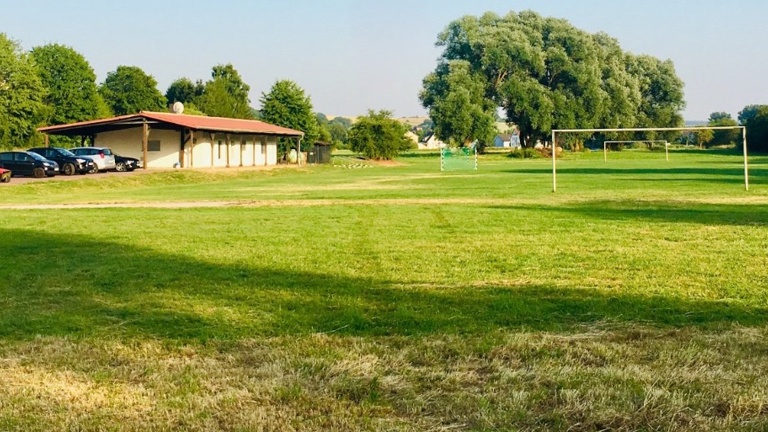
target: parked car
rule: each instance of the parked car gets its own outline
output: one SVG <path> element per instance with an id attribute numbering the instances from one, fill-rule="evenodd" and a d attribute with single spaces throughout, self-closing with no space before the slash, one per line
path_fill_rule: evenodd
<path id="1" fill-rule="evenodd" d="M 79 147 L 71 149 L 71 150 L 75 155 L 88 158 L 94 162 L 96 166 L 93 172 L 99 171 L 116 170 L 116 163 L 114 154 L 109 148 L 103 147 Z"/>
<path id="2" fill-rule="evenodd" d="M 141 167 L 141 163 L 140 160 L 135 158 L 122 156 L 115 154 L 116 167 L 116 171 L 123 172 L 127 171 L 129 172 Z"/>
<path id="3" fill-rule="evenodd" d="M 55 147 L 41 147 L 27 150 L 38 154 L 49 160 L 54 161 L 58 164 L 62 173 L 69 176 L 76 174 L 85 174 L 93 170 L 93 162 L 86 158 L 76 156 L 75 154 L 63 148 Z"/>
<path id="4" fill-rule="evenodd" d="M 51 161 L 38 154 L 33 152 L 17 151 L 10 151 L 8 152 L 0 152 L 0 168 L 11 170 L 14 175 L 26 175 L 33 176 L 37 178 L 41 178 L 46 176 L 51 177 L 55 176 L 59 171 L 59 166 L 55 161 Z"/>
<path id="5" fill-rule="evenodd" d="M 12 175 L 12 171 L 9 170 L 4 168 L 0 168 L 0 183 L 6 183 L 10 182 Z"/>

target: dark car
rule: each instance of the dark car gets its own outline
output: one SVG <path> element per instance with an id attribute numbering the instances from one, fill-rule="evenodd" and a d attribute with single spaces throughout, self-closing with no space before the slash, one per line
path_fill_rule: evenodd
<path id="1" fill-rule="evenodd" d="M 94 171 L 94 162 L 86 158 L 80 157 L 65 149 L 57 147 L 43 147 L 39 148 L 28 149 L 30 151 L 38 154 L 49 160 L 57 162 L 60 167 L 62 173 L 66 175 L 83 174 Z"/>
<path id="2" fill-rule="evenodd" d="M 135 158 L 122 156 L 115 154 L 116 171 L 121 172 L 129 172 L 141 167 L 140 160 Z"/>
<path id="3" fill-rule="evenodd" d="M 6 183 L 10 182 L 12 175 L 12 171 L 8 170 L 9 169 L 0 168 L 0 183 Z"/>
<path id="4" fill-rule="evenodd" d="M 59 166 L 55 161 L 51 161 L 34 152 L 14 151 L 8 152 L 0 152 L 0 168 L 4 168 L 12 171 L 14 175 L 24 175 L 33 176 L 37 178 L 41 178 L 46 176 L 51 177 L 55 176 L 59 171 Z"/>

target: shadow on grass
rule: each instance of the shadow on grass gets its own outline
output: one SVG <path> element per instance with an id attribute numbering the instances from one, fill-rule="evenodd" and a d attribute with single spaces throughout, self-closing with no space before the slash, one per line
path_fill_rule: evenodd
<path id="1" fill-rule="evenodd" d="M 666 175 L 685 176 L 690 175 L 720 177 L 737 177 L 736 181 L 743 177 L 744 173 L 743 168 L 738 167 L 730 168 L 704 168 L 682 167 L 666 168 L 662 167 L 658 168 L 613 168 L 607 167 L 603 168 L 595 167 L 559 167 L 557 169 L 557 174 L 572 174 L 595 175 L 617 174 L 626 175 Z M 504 172 L 515 173 L 525 173 L 552 174 L 552 168 L 540 168 L 528 169 L 522 168 L 520 169 L 504 170 Z M 760 169 L 757 173 L 765 175 L 765 170 Z"/>
<path id="2" fill-rule="evenodd" d="M 715 226 L 719 225 L 728 226 L 763 226 L 768 225 L 768 206 L 764 205 L 744 204 L 704 204 L 672 203 L 665 201 L 650 201 L 617 200 L 613 201 L 591 201 L 587 203 L 572 203 L 553 206 L 526 206 L 526 209 L 533 209 L 538 212 L 561 215 L 556 217 L 568 217 L 573 214 L 599 220 L 628 221 L 637 221 L 642 220 L 658 222 L 704 224 Z M 519 206 L 488 206 L 495 209 L 520 210 Z"/>
<path id="3" fill-rule="evenodd" d="M 413 151 L 405 152 L 400 153 L 397 158 L 400 159 L 421 159 L 425 158 L 432 159 L 437 159 L 441 156 L 439 150 L 421 150 L 417 151 Z"/>
<path id="4" fill-rule="evenodd" d="M 590 289 L 539 286 L 507 287 L 427 287 L 417 283 L 400 285 L 381 280 L 254 266 L 219 264 L 112 243 L 18 230 L 0 230 L 0 256 L 5 257 L 0 272 L 6 273 L 0 293 L 0 339 L 27 339 L 42 335 L 74 337 L 101 336 L 156 338 L 172 341 L 230 339 L 258 336 L 296 335 L 323 332 L 356 336 L 379 335 L 480 334 L 499 329 L 567 331 L 579 325 L 606 321 L 664 326 L 715 326 L 723 324 L 764 325 L 768 322 L 768 308 L 702 300 L 631 295 Z"/>
<path id="5" fill-rule="evenodd" d="M 692 167 L 656 168 L 626 168 L 572 167 L 562 166 L 557 168 L 558 176 L 568 175 L 585 176 L 614 176 L 622 180 L 629 181 L 641 180 L 646 181 L 665 181 L 715 183 L 744 184 L 744 171 L 742 167 L 724 168 L 714 168 L 706 167 L 696 168 Z M 768 169 L 753 167 L 749 171 L 750 184 L 768 184 Z M 532 168 L 522 167 L 518 169 L 506 169 L 501 172 L 513 174 L 538 174 L 551 176 L 552 168 Z"/>

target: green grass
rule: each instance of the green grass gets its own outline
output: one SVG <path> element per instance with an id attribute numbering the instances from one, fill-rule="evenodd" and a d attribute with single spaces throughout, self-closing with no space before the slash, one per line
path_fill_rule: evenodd
<path id="1" fill-rule="evenodd" d="M 225 201 L 233 206 L 198 208 L 7 209 L 0 220 L 0 425 L 3 430 L 628 430 L 764 430 L 768 425 L 768 190 L 768 159 L 752 156 L 751 191 L 744 191 L 740 157 L 724 152 L 677 151 L 668 164 L 656 151 L 611 152 L 608 164 L 599 152 L 568 155 L 559 162 L 558 193 L 551 193 L 551 161 L 509 159 L 500 154 L 481 157 L 479 172 L 437 172 L 437 156 L 409 155 L 394 165 L 352 170 L 327 167 L 236 172 L 186 171 L 0 187 L 0 205 Z"/>

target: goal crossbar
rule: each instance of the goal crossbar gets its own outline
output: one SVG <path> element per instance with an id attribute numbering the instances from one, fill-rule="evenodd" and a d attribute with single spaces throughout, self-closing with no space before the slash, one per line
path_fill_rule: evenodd
<path id="1" fill-rule="evenodd" d="M 747 147 L 746 126 L 698 126 L 696 127 L 673 127 L 651 128 L 608 128 L 586 129 L 552 129 L 552 146 L 553 192 L 557 192 L 556 147 L 556 135 L 559 133 L 592 133 L 615 132 L 672 132 L 677 131 L 679 132 L 703 130 L 741 130 L 743 142 L 743 154 L 744 178 L 745 190 L 749 191 L 748 152 Z"/>

